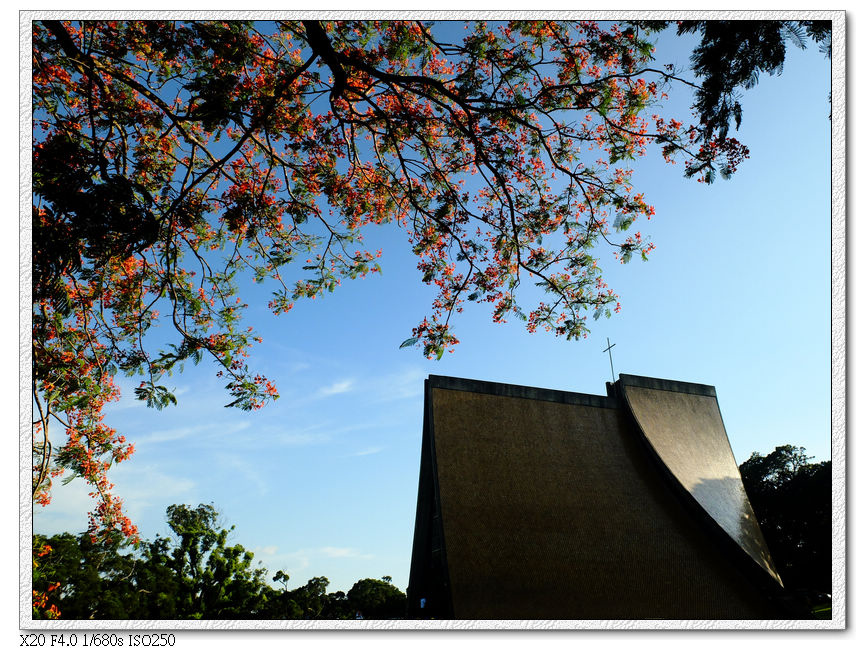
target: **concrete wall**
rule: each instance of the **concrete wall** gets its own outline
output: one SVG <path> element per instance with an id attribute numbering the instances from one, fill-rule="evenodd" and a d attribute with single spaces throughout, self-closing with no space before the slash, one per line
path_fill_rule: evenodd
<path id="1" fill-rule="evenodd" d="M 429 450 L 425 451 L 433 479 L 434 505 L 443 541 L 443 582 L 450 601 L 450 614 L 460 619 L 724 619 L 771 618 L 777 612 L 723 553 L 678 500 L 650 457 L 627 410 L 614 398 L 522 389 L 488 391 L 489 384 L 458 384 L 452 390 L 444 380 L 428 387 Z M 410 601 L 422 597 L 426 582 L 413 576 L 409 591 Z"/>

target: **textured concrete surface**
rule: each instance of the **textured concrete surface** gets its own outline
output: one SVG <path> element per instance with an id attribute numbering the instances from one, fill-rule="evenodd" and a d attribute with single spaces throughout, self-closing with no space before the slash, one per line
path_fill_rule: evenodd
<path id="1" fill-rule="evenodd" d="M 777 617 L 778 611 L 728 557 L 697 516 L 680 502 L 670 478 L 660 471 L 625 403 L 614 396 L 595 396 L 434 377 L 428 384 L 424 457 L 421 478 L 418 521 L 409 593 L 410 603 L 434 593 L 425 614 L 462 619 L 566 619 L 595 620 L 657 619 L 765 619 Z M 713 445 L 703 457 L 690 453 L 693 463 L 710 465 L 708 472 L 683 470 L 687 449 L 673 462 L 686 482 L 695 477 L 689 488 L 712 507 L 715 501 L 729 506 L 728 488 L 722 479 L 733 480 L 719 435 L 724 433 L 716 427 L 707 436 Z M 685 408 L 685 415 L 669 413 L 674 423 L 680 417 L 693 424 L 702 416 L 715 423 L 711 409 L 691 413 L 692 403 L 669 402 L 665 409 Z M 652 404 L 665 402 L 655 394 L 638 394 L 633 399 L 650 398 L 640 413 L 648 423 Z M 439 548 L 434 562 L 423 556 Z M 697 405 L 713 397 L 695 395 Z M 655 434 L 661 429 L 657 421 L 649 426 Z M 713 509 L 723 520 L 724 506 Z"/>
<path id="2" fill-rule="evenodd" d="M 729 536 L 733 539 L 766 571 L 780 583 L 780 579 L 771 560 L 768 549 L 743 486 L 740 475 L 726 432 L 716 397 L 625 384 L 622 389 L 628 405 L 646 439 L 672 474 Z"/>

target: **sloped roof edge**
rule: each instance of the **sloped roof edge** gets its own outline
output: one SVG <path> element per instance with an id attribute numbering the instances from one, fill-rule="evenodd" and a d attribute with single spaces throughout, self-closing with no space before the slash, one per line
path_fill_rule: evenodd
<path id="1" fill-rule="evenodd" d="M 780 594 L 774 590 L 783 584 L 774 566 L 741 481 L 717 401 L 717 395 L 713 386 L 629 375 L 622 375 L 617 383 L 622 403 L 632 419 L 646 450 L 672 489 L 702 524 L 703 529 L 721 543 L 738 566 L 775 594 L 776 599 Z M 716 517 L 715 510 L 718 503 L 696 498 L 670 453 L 659 446 L 664 438 L 647 428 L 646 416 L 635 408 L 629 388 L 657 390 L 711 398 L 717 412 L 717 423 L 731 467 L 730 474 L 735 474 L 739 487 L 741 502 L 736 505 L 750 521 L 745 522 L 753 539 L 743 543 L 743 535 L 737 534 Z M 694 433 L 684 430 L 678 432 L 684 439 L 677 445 L 686 444 L 688 436 Z M 691 455 L 697 454 L 697 448 L 690 450 Z M 716 494 L 712 496 L 716 502 L 720 495 Z"/>
<path id="2" fill-rule="evenodd" d="M 430 374 L 428 379 L 430 388 L 437 388 L 503 396 L 582 405 L 606 408 L 618 408 L 619 404 L 617 397 L 611 394 L 606 395 L 599 395 L 495 382 Z"/>
<path id="3" fill-rule="evenodd" d="M 690 394 L 695 395 L 701 395 L 709 397 L 717 397 L 715 387 L 710 385 L 701 384 L 676 380 L 672 380 L 626 374 L 620 374 L 618 382 L 625 386 L 630 386 Z"/>

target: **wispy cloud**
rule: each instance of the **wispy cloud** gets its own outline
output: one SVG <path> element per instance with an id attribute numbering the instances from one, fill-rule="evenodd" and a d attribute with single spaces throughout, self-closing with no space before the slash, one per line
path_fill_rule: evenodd
<path id="1" fill-rule="evenodd" d="M 153 464 L 140 464 L 132 462 L 126 462 L 113 469 L 113 479 L 117 485 L 118 493 L 122 495 L 130 510 L 147 508 L 152 506 L 165 507 L 166 504 L 182 502 L 190 498 L 196 487 L 196 483 L 185 476 L 165 473 Z"/>
<path id="2" fill-rule="evenodd" d="M 312 367 L 310 363 L 305 362 L 301 361 L 296 361 L 298 362 L 293 362 L 288 365 L 288 372 L 292 373 L 297 373 L 308 369 Z"/>
<path id="3" fill-rule="evenodd" d="M 349 547 L 334 547 L 328 546 L 316 549 L 317 553 L 330 558 L 355 558 L 370 559 L 374 556 L 371 554 L 364 554 L 353 548 Z"/>
<path id="4" fill-rule="evenodd" d="M 207 422 L 199 425 L 173 428 L 142 435 L 136 436 L 136 444 L 158 443 L 168 441 L 173 441 L 195 437 L 200 438 L 209 438 L 231 436 L 250 427 L 252 422 L 248 421 L 237 421 L 229 424 L 219 421 Z"/>
<path id="5" fill-rule="evenodd" d="M 211 428 L 209 425 L 196 425 L 198 426 L 180 427 L 158 431 L 152 433 L 137 437 L 136 442 L 137 445 L 170 441 L 174 441 L 199 435 Z"/>
<path id="6" fill-rule="evenodd" d="M 298 432 L 294 433 L 279 433 L 268 439 L 273 444 L 292 447 L 305 446 L 324 444 L 331 441 L 332 436 L 326 433 Z"/>
<path id="7" fill-rule="evenodd" d="M 291 551 L 281 551 L 279 547 L 274 545 L 251 548 L 257 559 L 261 560 L 272 572 L 280 569 L 287 572 L 293 576 L 298 573 L 302 572 L 310 566 L 320 566 L 323 559 L 336 560 L 369 560 L 375 558 L 373 554 L 363 552 L 353 547 L 326 546 L 314 548 L 303 548 Z"/>
<path id="8" fill-rule="evenodd" d="M 264 478 L 259 468 L 251 462 L 244 460 L 236 455 L 220 454 L 215 455 L 215 459 L 223 468 L 227 468 L 226 476 L 231 478 L 228 480 L 237 481 L 244 486 L 254 486 L 260 495 L 266 495 L 269 491 L 267 482 Z"/>
<path id="9" fill-rule="evenodd" d="M 89 488 L 82 478 L 63 486 L 60 481 L 55 482 L 52 491 L 52 503 L 46 507 L 33 505 L 33 528 L 35 532 L 43 533 L 49 535 L 65 532 L 81 532 L 87 528 L 87 512 L 96 505 L 94 500 L 88 496 Z"/>
<path id="10" fill-rule="evenodd" d="M 294 551 L 269 553 L 263 550 L 261 558 L 255 550 L 253 550 L 257 558 L 264 560 L 266 564 L 272 571 L 281 570 L 286 571 L 292 575 L 305 569 L 311 565 L 311 556 L 309 550 L 302 549 Z"/>
<path id="11" fill-rule="evenodd" d="M 325 444 L 331 441 L 334 433 L 334 428 L 329 421 L 320 421 L 307 426 L 293 426 L 285 424 L 285 419 L 275 418 L 254 427 L 240 435 L 233 438 L 231 443 L 233 448 L 238 451 L 260 450 L 263 444 L 267 446 L 300 447 Z"/>
<path id="12" fill-rule="evenodd" d="M 351 422 L 347 424 L 339 421 L 327 420 L 315 425 L 294 431 L 285 432 L 265 430 L 256 431 L 254 435 L 248 436 L 249 443 L 257 445 L 263 442 L 269 445 L 274 445 L 296 447 L 326 444 L 338 439 L 344 434 L 366 431 L 375 430 L 381 426 L 381 422 L 373 421 Z M 365 453 L 374 453 L 384 448 L 376 448 Z M 239 441 L 248 437 L 242 436 Z"/>
<path id="13" fill-rule="evenodd" d="M 275 545 L 270 545 L 268 546 L 258 547 L 254 547 L 252 551 L 256 557 L 263 555 L 270 557 L 276 555 L 279 549 L 279 547 Z"/>
<path id="14" fill-rule="evenodd" d="M 343 380 L 337 381 L 330 385 L 318 389 L 315 395 L 319 398 L 329 397 L 335 395 L 350 392 L 354 387 L 355 381 L 352 379 L 347 379 Z"/>
<path id="15" fill-rule="evenodd" d="M 165 473 L 152 464 L 142 464 L 128 461 L 111 468 L 111 479 L 115 486 L 114 492 L 123 498 L 124 510 L 137 524 L 161 523 L 163 510 L 168 504 L 194 501 L 197 483 L 184 476 Z M 51 535 L 66 531 L 75 533 L 85 530 L 88 522 L 87 515 L 98 503 L 87 494 L 93 489 L 81 478 L 77 478 L 65 486 L 58 479 L 52 489 L 52 503 L 46 508 L 34 507 L 34 530 Z"/>
<path id="16" fill-rule="evenodd" d="M 375 385 L 375 391 L 378 395 L 378 401 L 388 401 L 420 397 L 423 392 L 423 387 L 426 374 L 420 367 L 410 367 L 383 377 Z"/>
<path id="17" fill-rule="evenodd" d="M 385 447 L 377 446 L 378 447 L 373 447 L 362 450 L 349 454 L 350 457 L 359 456 L 364 456 L 374 454 L 382 451 Z"/>

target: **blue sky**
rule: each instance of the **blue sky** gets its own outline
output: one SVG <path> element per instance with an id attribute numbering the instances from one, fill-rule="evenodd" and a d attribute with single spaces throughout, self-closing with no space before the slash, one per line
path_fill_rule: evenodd
<path id="1" fill-rule="evenodd" d="M 326 298 L 298 303 L 291 313 L 275 319 L 266 308 L 267 289 L 250 287 L 248 318 L 265 339 L 253 352 L 250 365 L 276 382 L 283 398 L 253 414 L 222 408 L 230 400 L 211 365 L 192 366 L 164 383 L 176 388 L 180 405 L 157 413 L 130 398 L 135 381 L 120 381 L 126 396 L 108 411 L 107 421 L 136 443 L 136 454 L 112 471 L 112 480 L 144 537 L 168 533 L 163 514 L 171 503 L 212 503 L 236 529 L 231 539 L 250 549 L 269 569 L 287 571 L 295 588 L 314 576 L 328 576 L 331 590 L 347 590 L 360 578 L 390 575 L 403 591 L 408 580 L 420 454 L 423 379 L 432 373 L 599 394 L 610 379 L 609 358 L 602 351 L 610 337 L 615 371 L 715 385 L 736 460 L 789 443 L 805 447 L 818 461 L 830 458 L 830 180 L 829 61 L 813 48 L 804 52 L 790 47 L 782 76 L 761 78 L 758 87 L 743 94 L 744 120 L 737 137 L 750 147 L 751 157 L 731 180 L 707 186 L 683 179 L 680 166 L 665 165 L 655 150 L 637 164 L 633 184 L 657 210 L 654 219 L 634 226 L 657 245 L 649 261 L 618 265 L 609 253 L 603 263 L 608 283 L 621 297 L 622 313 L 594 322 L 590 338 L 572 343 L 545 333 L 528 334 L 518 321 L 496 326 L 485 308 L 470 305 L 454 324 L 461 345 L 438 362 L 425 360 L 417 349 L 397 349 L 428 311 L 433 292 L 423 284 L 403 232 L 387 228 L 367 233 L 369 243 L 383 247 L 383 274 L 348 283 Z M 34 513 L 34 531 L 46 533 L 85 530 L 90 501 L 79 479 L 56 489 L 53 504 Z M 658 62 L 687 63 L 688 42 L 666 37 L 657 51 Z M 673 93 L 666 114 L 687 119 L 690 96 Z"/>

